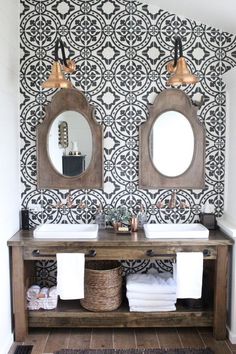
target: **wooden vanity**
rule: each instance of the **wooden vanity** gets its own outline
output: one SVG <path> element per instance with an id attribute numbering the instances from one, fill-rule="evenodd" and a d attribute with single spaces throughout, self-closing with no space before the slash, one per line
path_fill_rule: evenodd
<path id="1" fill-rule="evenodd" d="M 181 239 L 155 240 L 146 238 L 142 231 L 128 235 L 115 234 L 112 230 L 101 230 L 97 239 L 89 240 L 68 240 L 33 239 L 33 232 L 20 230 L 7 242 L 11 252 L 12 282 L 13 306 L 15 329 L 15 341 L 23 341 L 27 335 L 29 327 L 170 327 L 209 326 L 213 327 L 215 338 L 219 340 L 226 338 L 226 310 L 228 267 L 228 258 L 230 247 L 233 243 L 225 234 L 218 230 L 210 232 L 209 239 Z M 90 312 L 80 307 L 79 300 L 73 301 L 59 301 L 56 310 L 49 310 L 27 311 L 26 306 L 26 292 L 30 279 L 35 276 L 35 262 L 40 259 L 52 259 L 56 257 L 56 253 L 63 252 L 78 252 L 85 253 L 88 259 L 101 260 L 108 260 L 169 259 L 173 258 L 178 251 L 192 252 L 202 251 L 204 255 L 204 264 L 210 264 L 213 270 L 214 300 L 212 306 L 205 308 L 190 309 L 178 305 L 176 312 L 129 312 L 128 306 L 124 303 L 118 310 L 110 312 Z"/>

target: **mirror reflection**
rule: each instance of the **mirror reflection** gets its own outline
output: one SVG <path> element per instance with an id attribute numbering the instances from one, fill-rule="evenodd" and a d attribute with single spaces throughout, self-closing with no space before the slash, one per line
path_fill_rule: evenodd
<path id="1" fill-rule="evenodd" d="M 78 176 L 86 170 L 91 160 L 92 154 L 92 135 L 90 127 L 85 117 L 81 114 L 75 111 L 65 111 L 55 118 L 49 130 L 48 137 L 48 145 L 47 143 L 48 152 L 51 162 L 55 169 L 61 174 L 67 176 Z"/>
<path id="2" fill-rule="evenodd" d="M 153 163 L 156 169 L 165 176 L 170 177 L 175 177 L 180 175 L 188 169 L 192 162 L 194 151 L 194 136 L 192 127 L 188 119 L 182 114 L 176 111 L 167 111 L 159 116 L 155 121 L 152 128 L 150 137 L 151 137 L 150 151 Z"/>

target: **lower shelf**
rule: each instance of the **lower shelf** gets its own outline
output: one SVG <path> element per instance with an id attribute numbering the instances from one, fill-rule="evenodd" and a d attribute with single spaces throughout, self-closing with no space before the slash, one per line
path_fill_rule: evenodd
<path id="1" fill-rule="evenodd" d="M 128 306 L 125 304 L 115 311 L 107 312 L 91 312 L 82 308 L 78 300 L 74 301 L 60 301 L 58 303 L 58 307 L 54 310 L 47 310 L 29 311 L 28 319 L 29 321 L 29 327 L 85 327 L 83 328 L 96 327 L 104 328 L 113 327 L 172 327 L 209 326 L 213 326 L 213 311 L 209 309 L 188 309 L 178 306 L 176 311 L 172 312 L 129 312 Z"/>

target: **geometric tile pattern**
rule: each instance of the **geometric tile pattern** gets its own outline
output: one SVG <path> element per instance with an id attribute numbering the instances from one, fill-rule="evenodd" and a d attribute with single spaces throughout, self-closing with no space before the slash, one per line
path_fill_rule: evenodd
<path id="1" fill-rule="evenodd" d="M 198 221 L 201 206 L 207 202 L 213 205 L 216 216 L 222 215 L 224 204 L 225 122 L 225 87 L 221 75 L 236 65 L 236 36 L 185 18 L 160 10 L 156 13 L 146 5 L 130 0 L 21 0 L 20 34 L 21 38 L 20 89 L 21 98 L 20 105 L 21 118 L 20 122 L 22 206 L 32 210 L 30 214 L 30 226 L 34 227 L 42 222 L 93 222 L 97 205 L 101 204 L 105 208 L 124 204 L 135 210 L 141 203 L 145 206 L 149 221 L 162 222 L 191 222 Z M 55 90 L 51 89 L 42 89 L 41 84 L 47 77 L 51 68 L 55 41 L 59 34 L 65 44 L 67 53 L 75 60 L 77 67 L 76 73 L 71 75 L 72 84 L 83 91 L 94 108 L 97 121 L 102 125 L 104 133 L 104 190 L 80 189 L 71 191 L 73 202 L 84 202 L 85 209 L 53 209 L 50 204 L 65 201 L 68 191 L 64 190 L 38 190 L 36 183 L 37 178 L 36 163 L 36 126 L 44 120 L 44 106 L 50 102 Z M 139 127 L 148 117 L 148 104 L 152 104 L 155 98 L 166 86 L 167 73 L 166 64 L 173 58 L 174 37 L 177 33 L 181 36 L 184 54 L 192 72 L 198 75 L 200 79 L 199 83 L 181 88 L 194 100 L 204 95 L 204 104 L 198 112 L 199 118 L 204 124 L 206 129 L 206 163 L 205 174 L 206 188 L 202 190 L 178 190 L 176 208 L 170 210 L 157 208 L 158 202 L 168 203 L 172 190 L 146 190 L 138 188 L 138 169 Z M 189 208 L 183 210 L 177 206 L 184 199 Z M 128 270 L 130 263 L 125 265 Z"/>

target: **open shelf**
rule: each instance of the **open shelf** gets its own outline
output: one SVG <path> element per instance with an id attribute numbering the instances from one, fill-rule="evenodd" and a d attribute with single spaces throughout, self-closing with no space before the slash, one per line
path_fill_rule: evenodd
<path id="1" fill-rule="evenodd" d="M 116 311 L 102 312 L 94 312 L 88 311 L 81 307 L 79 300 L 69 301 L 70 300 L 64 301 L 59 300 L 57 308 L 53 310 L 47 310 L 29 311 L 29 327 L 110 327 L 169 327 L 202 326 L 213 326 L 213 311 L 210 309 L 188 309 L 178 304 L 176 311 L 168 312 L 130 312 L 127 304 L 122 304 Z"/>

